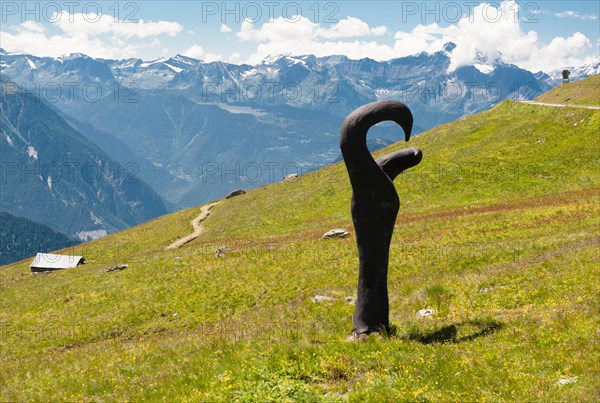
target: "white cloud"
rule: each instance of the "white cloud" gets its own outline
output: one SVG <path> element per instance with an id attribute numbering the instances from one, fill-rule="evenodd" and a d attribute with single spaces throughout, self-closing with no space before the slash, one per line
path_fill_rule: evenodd
<path id="1" fill-rule="evenodd" d="M 281 17 L 275 19 L 263 24 L 260 29 L 254 29 L 254 23 L 247 19 L 243 20 L 240 31 L 235 34 L 238 38 L 244 41 L 269 42 L 292 42 L 295 40 L 311 40 L 316 38 L 319 25 L 310 21 L 306 17 L 298 16 L 294 16 L 291 22 Z"/>
<path id="2" fill-rule="evenodd" d="M 461 19 L 458 23 L 442 28 L 436 24 L 420 25 L 408 33 L 398 32 L 395 37 L 402 45 L 407 44 L 410 51 L 417 47 L 429 52 L 439 51 L 445 42 L 453 41 L 458 47 L 452 52 L 450 70 L 472 63 L 479 57 L 484 56 L 490 63 L 498 59 L 534 71 L 550 71 L 566 65 L 582 64 L 588 61 L 583 55 L 592 47 L 589 39 L 578 31 L 568 38 L 556 37 L 548 44 L 541 43 L 535 31 L 523 32 L 519 20 L 514 17 L 518 11 L 518 4 L 511 0 L 501 2 L 496 12 L 490 10 L 491 5 L 484 3 L 474 7 L 473 15 Z M 397 41 L 394 48 L 401 48 Z"/>
<path id="3" fill-rule="evenodd" d="M 227 61 L 230 63 L 237 64 L 241 62 L 241 54 L 237 52 L 233 52 L 235 53 L 232 53 Z"/>
<path id="4" fill-rule="evenodd" d="M 224 33 L 232 32 L 232 29 L 224 23 L 221 23 L 220 29 L 219 32 Z"/>
<path id="5" fill-rule="evenodd" d="M 472 8 L 472 14 L 465 16 L 455 23 L 444 27 L 437 24 L 419 24 L 409 32 L 396 31 L 392 45 L 364 38 L 385 34 L 388 30 L 385 26 L 370 28 L 368 24 L 358 18 L 348 17 L 329 27 L 324 27 L 300 16 L 293 18 L 293 23 L 280 17 L 256 27 L 251 21 L 244 21 L 236 35 L 239 40 L 257 42 L 256 50 L 246 61 L 250 63 L 258 63 L 266 57 L 293 52 L 297 55 L 312 54 L 319 56 L 342 54 L 355 59 L 368 57 L 377 60 L 384 60 L 416 54 L 424 51 L 430 53 L 442 50 L 445 43 L 453 42 L 458 46 L 452 51 L 450 71 L 484 58 L 489 63 L 499 60 L 535 71 L 549 71 L 566 66 L 580 65 L 592 60 L 586 55 L 593 45 L 586 36 L 577 32 L 566 38 L 556 37 L 549 43 L 542 43 L 534 30 L 524 31 L 518 17 L 519 5 L 513 0 L 504 0 L 498 5 L 482 3 Z"/>
<path id="6" fill-rule="evenodd" d="M 597 20 L 597 16 L 596 15 L 588 14 L 581 14 L 577 11 L 567 10 L 567 11 L 556 13 L 554 15 L 560 18 L 574 18 L 584 20 Z"/>
<path id="7" fill-rule="evenodd" d="M 384 35 L 387 31 L 387 27 L 383 26 L 379 26 L 374 28 L 370 28 L 367 23 L 357 18 L 350 16 L 339 21 L 328 29 L 318 29 L 317 34 L 320 37 L 328 39 L 346 38 L 366 36 L 377 35 Z"/>
<path id="8" fill-rule="evenodd" d="M 194 45 L 181 54 L 186 56 L 207 62 L 211 62 L 215 61 L 222 60 L 222 55 L 220 54 L 209 53 L 205 52 L 203 48 L 199 45 Z"/>
<path id="9" fill-rule="evenodd" d="M 223 59 L 223 58 L 221 54 L 207 53 L 203 60 L 206 62 L 211 63 L 209 62 L 222 61 Z"/>
<path id="10" fill-rule="evenodd" d="M 237 38 L 243 41 L 253 41 L 258 43 L 256 52 L 248 58 L 247 63 L 258 63 L 269 55 L 287 54 L 291 51 L 295 54 L 313 54 L 319 56 L 323 56 L 335 54 L 343 54 L 351 58 L 374 57 L 378 60 L 386 60 L 394 57 L 394 53 L 389 46 L 380 44 L 374 41 L 355 40 L 351 41 L 346 40 L 330 41 L 331 40 L 384 35 L 387 31 L 387 27 L 381 26 L 370 28 L 368 24 L 357 18 L 348 17 L 326 29 L 302 16 L 295 16 L 287 20 L 280 17 L 265 23 L 257 29 L 250 20 L 243 21 L 239 30 L 236 34 Z"/>
<path id="11" fill-rule="evenodd" d="M 145 38 L 158 35 L 167 34 L 170 36 L 174 36 L 180 32 L 183 27 L 176 22 L 167 21 L 147 22 L 141 19 L 136 23 L 117 21 L 111 16 L 106 14 L 98 16 L 94 14 L 75 14 L 70 17 L 68 12 L 63 11 L 61 16 L 56 18 L 58 22 L 54 23 L 65 33 L 72 36 L 79 35 L 94 36 L 102 34 L 112 34 L 119 37 L 128 38 L 134 37 L 141 38 Z"/>
<path id="12" fill-rule="evenodd" d="M 22 23 L 17 27 L 17 31 L 22 32 L 32 32 L 41 33 L 45 31 L 45 27 L 39 22 L 31 21 L 26 21 Z"/>
<path id="13" fill-rule="evenodd" d="M 528 14 L 531 15 L 550 15 L 550 11 L 545 9 L 534 9 L 532 10 L 528 10 Z M 524 19 L 524 21 L 528 21 L 529 19 L 527 15 Z"/>
<path id="14" fill-rule="evenodd" d="M 14 29 L 15 33 L 1 31 L 3 46 L 10 51 L 21 51 L 41 56 L 49 56 L 56 57 L 68 53 L 84 53 L 93 57 L 114 58 L 137 57 L 142 49 L 154 47 L 161 45 L 155 38 L 161 35 L 175 36 L 184 28 L 176 22 L 166 21 L 155 22 L 140 20 L 136 22 L 127 22 L 117 21 L 109 15 L 83 14 L 71 14 L 64 11 L 60 14 L 54 14 L 50 21 L 61 33 L 50 36 L 42 24 L 31 21 L 26 21 Z M 152 37 L 154 41 L 147 41 Z"/>
<path id="15" fill-rule="evenodd" d="M 387 27 L 385 26 L 378 26 L 371 29 L 371 33 L 374 35 L 379 36 L 383 35 L 387 33 Z"/>
<path id="16" fill-rule="evenodd" d="M 319 24 L 311 22 L 308 18 L 296 15 L 290 19 L 286 19 L 282 17 L 277 18 L 265 23 L 258 29 L 255 28 L 253 22 L 249 20 L 243 20 L 240 31 L 235 35 L 240 39 L 246 41 L 255 41 L 260 42 L 273 41 L 315 40 L 320 38 L 327 39 L 356 38 L 356 37 L 377 36 L 384 35 L 387 31 L 387 27 L 381 26 L 370 28 L 366 22 L 354 17 L 348 17 L 339 21 L 335 24 L 328 28 L 322 28 Z"/>
<path id="17" fill-rule="evenodd" d="M 184 52 L 183 51 L 182 55 L 197 59 L 201 59 L 205 55 L 205 51 L 204 50 L 201 46 L 197 45 L 194 45 L 188 49 Z"/>

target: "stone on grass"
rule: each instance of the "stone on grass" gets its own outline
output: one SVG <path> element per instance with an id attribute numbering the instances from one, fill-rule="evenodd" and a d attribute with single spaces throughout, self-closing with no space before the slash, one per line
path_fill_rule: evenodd
<path id="1" fill-rule="evenodd" d="M 217 248 L 215 252 L 215 257 L 220 257 L 225 258 L 226 256 L 226 252 L 231 250 L 231 247 L 227 246 L 223 246 L 218 248 Z"/>
<path id="2" fill-rule="evenodd" d="M 417 312 L 417 317 L 428 317 L 433 316 L 437 314 L 437 311 L 433 309 L 422 309 Z"/>
<path id="3" fill-rule="evenodd" d="M 578 378 L 578 376 L 572 376 L 574 377 L 570 377 L 559 379 L 557 383 L 560 387 L 561 386 L 577 382 Z"/>
<path id="4" fill-rule="evenodd" d="M 346 340 L 350 342 L 363 343 L 367 342 L 369 340 L 369 336 L 365 333 L 361 333 L 353 332 L 353 333 L 348 336 L 347 336 Z"/>
<path id="5" fill-rule="evenodd" d="M 229 199 L 233 197 L 241 195 L 246 193 L 247 192 L 243 189 L 238 189 L 233 191 L 226 196 L 226 199 Z"/>
<path id="6" fill-rule="evenodd" d="M 322 237 L 322 239 L 339 238 L 345 238 L 349 234 L 346 230 L 342 228 L 337 228 L 339 229 L 333 229 L 325 233 Z"/>
<path id="7" fill-rule="evenodd" d="M 312 298 L 312 302 L 314 303 L 318 303 L 328 301 L 333 301 L 334 299 L 334 298 L 326 296 L 321 295 L 317 295 Z"/>
<path id="8" fill-rule="evenodd" d="M 123 270 L 127 268 L 129 266 L 126 264 L 121 264 L 123 265 L 112 266 L 105 270 L 106 272 L 110 272 L 114 271 Z"/>

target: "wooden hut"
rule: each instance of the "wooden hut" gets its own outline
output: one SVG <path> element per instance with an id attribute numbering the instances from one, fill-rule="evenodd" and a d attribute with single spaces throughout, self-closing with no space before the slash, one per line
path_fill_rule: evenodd
<path id="1" fill-rule="evenodd" d="M 85 259 L 81 256 L 77 256 L 61 255 L 45 253 L 37 253 L 37 254 L 30 266 L 32 272 L 44 272 L 72 268 L 76 267 L 85 263 Z"/>

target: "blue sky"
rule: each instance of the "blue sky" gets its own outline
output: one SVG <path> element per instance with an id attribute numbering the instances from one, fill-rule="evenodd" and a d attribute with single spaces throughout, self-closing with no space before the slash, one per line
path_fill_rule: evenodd
<path id="1" fill-rule="evenodd" d="M 370 57 L 381 61 L 425 51 L 433 52 L 441 49 L 445 42 L 452 41 L 458 45 L 452 55 L 452 68 L 476 61 L 491 64 L 496 58 L 536 71 L 545 71 L 597 61 L 599 53 L 600 1 L 499 1 L 495 2 L 459 1 L 267 1 L 250 2 L 194 1 L 122 1 L 36 2 L 2 1 L 0 46 L 10 51 L 21 51 L 41 56 L 55 56 L 79 52 L 95 57 L 116 58 L 138 57 L 148 60 L 182 54 L 208 61 L 217 60 L 238 63 L 256 63 L 268 56 L 282 53 L 327 55 L 344 54 L 352 58 Z"/>

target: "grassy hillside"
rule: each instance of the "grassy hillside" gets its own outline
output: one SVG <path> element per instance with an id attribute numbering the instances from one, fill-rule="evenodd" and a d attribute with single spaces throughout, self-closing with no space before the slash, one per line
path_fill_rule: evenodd
<path id="1" fill-rule="evenodd" d="M 395 180 L 402 204 L 391 248 L 389 277 L 390 317 L 395 330 L 390 337 L 371 335 L 367 343 L 348 342 L 353 305 L 344 299 L 355 295 L 358 260 L 353 236 L 340 240 L 320 240 L 323 232 L 341 226 L 353 233 L 349 210 L 351 189 L 342 163 L 291 181 L 274 184 L 219 203 L 204 224 L 207 233 L 178 250 L 163 251 L 168 244 L 192 231 L 189 222 L 201 208 L 185 210 L 72 249 L 92 262 L 85 266 L 50 274 L 30 275 L 26 261 L 0 269 L 1 323 L 0 400 L 263 401 L 365 401 L 402 400 L 418 401 L 489 400 L 595 401 L 600 398 L 599 303 L 598 243 L 600 180 L 598 168 L 600 111 L 527 105 L 505 101 L 493 109 L 428 131 L 410 141 L 424 151 L 423 163 Z M 106 273 L 104 268 L 119 263 L 130 264 L 125 271 Z M 437 309 L 438 315 L 419 319 L 416 312 L 426 308 Z M 216 248 L 230 246 L 225 257 L 215 257 Z M 313 303 L 315 295 L 329 296 L 331 300 Z M 400 142 L 381 153 L 407 146 Z"/>
<path id="2" fill-rule="evenodd" d="M 539 102 L 564 104 L 585 105 L 594 105 L 596 106 L 600 104 L 600 75 L 595 75 L 586 79 L 559 86 L 538 98 Z"/>

